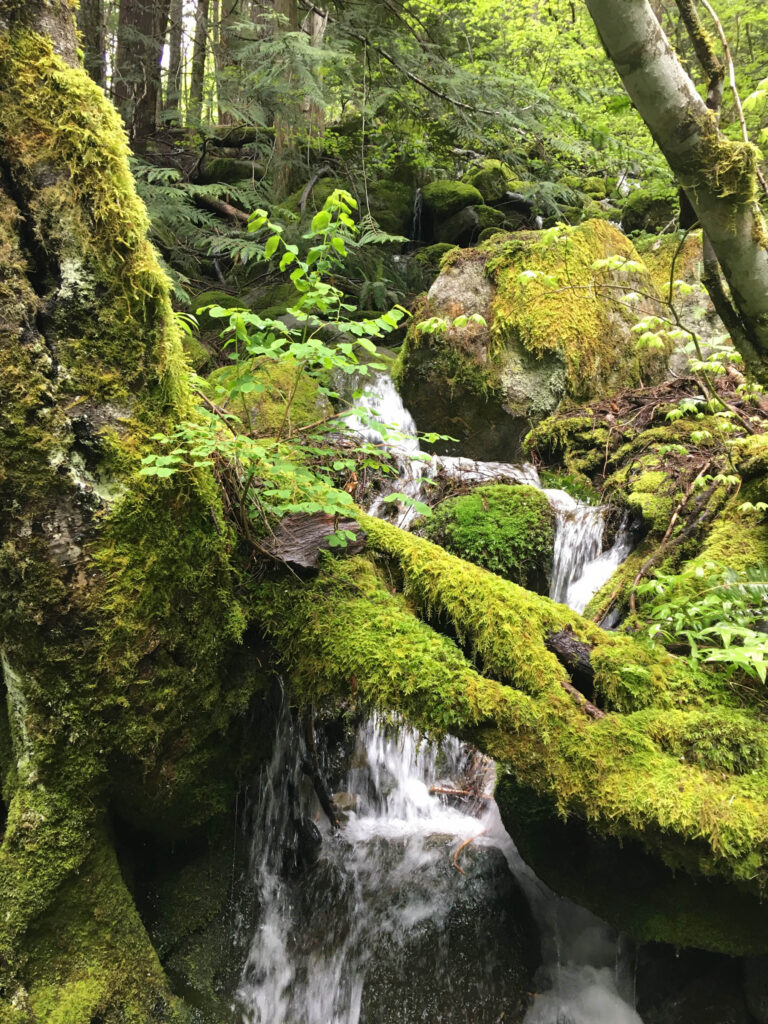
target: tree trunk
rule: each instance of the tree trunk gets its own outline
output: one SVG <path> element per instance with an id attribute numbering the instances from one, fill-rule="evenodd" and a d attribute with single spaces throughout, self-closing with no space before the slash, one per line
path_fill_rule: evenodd
<path id="1" fill-rule="evenodd" d="M 647 0 L 587 0 L 587 5 L 607 51 L 629 95 L 650 130 L 677 179 L 685 189 L 718 258 L 742 322 L 744 337 L 736 340 L 748 365 L 759 377 L 768 377 L 768 232 L 757 205 L 756 154 L 753 147 L 726 139 L 673 51 Z"/>
<path id="2" fill-rule="evenodd" d="M 215 56 L 218 109 L 218 122 L 222 125 L 231 125 L 234 119 L 234 107 L 239 89 L 239 77 L 236 54 L 235 25 L 240 15 L 240 0 L 214 0 L 219 14 L 217 21 L 214 52 Z"/>
<path id="3" fill-rule="evenodd" d="M 209 25 L 208 21 L 209 5 L 209 0 L 197 0 L 195 20 L 195 32 L 191 74 L 188 117 L 188 123 L 196 127 L 200 124 L 202 116 L 203 96 Z"/>
<path id="4" fill-rule="evenodd" d="M 134 151 L 139 154 L 145 153 L 148 141 L 156 129 L 161 77 L 161 59 L 168 18 L 170 0 L 120 0 L 117 46 L 113 92 L 116 104 L 124 118 Z"/>
<path id="5" fill-rule="evenodd" d="M 274 187 L 277 197 L 285 196 L 290 190 L 292 183 L 292 157 L 294 149 L 293 138 L 296 104 L 286 97 L 285 107 L 274 116 L 274 154 L 276 167 Z M 277 18 L 275 25 L 275 34 L 298 31 L 299 26 L 297 0 L 274 0 L 274 7 Z M 287 87 L 291 84 L 289 79 Z"/>
<path id="6" fill-rule="evenodd" d="M 183 0 L 171 0 L 170 13 L 169 40 L 169 53 L 167 87 L 164 106 L 165 110 L 172 114 L 175 121 L 179 123 L 182 102 L 183 46 Z"/>
<path id="7" fill-rule="evenodd" d="M 207 624 L 230 586 L 225 534 L 212 480 L 165 488 L 136 475 L 149 433 L 175 423 L 192 409 L 169 287 L 146 236 L 148 218 L 131 181 L 123 125 L 103 93 L 77 65 L 74 19 L 69 2 L 0 0 L 0 532 L 0 770 L 4 826 L 0 851 L 0 1006 L 28 1024 L 52 1020 L 149 1021 L 179 1024 L 183 1016 L 120 872 L 108 820 L 113 800 L 123 814 L 143 803 L 168 819 L 171 786 L 145 788 L 149 778 L 178 778 L 178 756 L 201 748 L 197 723 L 218 733 L 225 721 L 214 723 L 238 689 L 215 692 L 228 626 Z M 199 775 L 183 813 L 188 822 L 211 817 L 194 799 L 209 784 Z M 202 642 L 199 651 L 183 650 L 186 636 Z M 195 554 L 180 555 L 194 535 Z"/>
<path id="8" fill-rule="evenodd" d="M 97 85 L 104 88 L 106 83 L 106 45 L 103 0 L 81 0 L 77 15 L 77 26 L 81 35 L 82 41 L 85 69 Z"/>

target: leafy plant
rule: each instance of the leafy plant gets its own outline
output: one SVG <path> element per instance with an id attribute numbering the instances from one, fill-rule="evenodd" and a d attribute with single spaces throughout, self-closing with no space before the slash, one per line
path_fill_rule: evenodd
<path id="1" fill-rule="evenodd" d="M 645 616 L 653 620 L 649 630 L 650 635 L 666 644 L 685 645 L 692 663 L 721 664 L 729 676 L 739 672 L 765 683 L 768 672 L 768 635 L 763 630 L 768 612 L 768 569 L 764 568 L 739 573 L 711 565 L 697 567 L 696 571 L 678 576 L 657 572 L 656 578 L 639 585 L 636 592 L 647 599 L 642 609 Z"/>
<path id="2" fill-rule="evenodd" d="M 227 309 L 216 304 L 205 309 L 211 317 L 228 321 L 223 336 L 233 365 L 231 374 L 215 393 L 216 402 L 206 396 L 198 379 L 196 388 L 204 401 L 194 420 L 180 424 L 171 433 L 153 435 L 159 449 L 143 457 L 141 474 L 166 479 L 177 473 L 213 468 L 222 483 L 231 487 L 241 523 L 249 531 L 257 522 L 295 512 L 322 512 L 338 516 L 350 513 L 353 503 L 349 493 L 334 486 L 334 473 L 350 469 L 350 460 L 334 458 L 334 449 L 327 444 L 328 421 L 297 431 L 290 430 L 290 410 L 303 374 L 316 379 L 320 391 L 337 398 L 326 384 L 332 373 L 365 375 L 384 366 L 374 361 L 360 361 L 359 351 L 375 356 L 376 343 L 397 327 L 407 313 L 397 306 L 374 318 L 351 319 L 357 311 L 331 279 L 358 230 L 351 215 L 357 203 L 346 191 L 335 190 L 315 217 L 305 237 L 311 244 L 303 257 L 297 245 L 285 241 L 283 225 L 271 222 L 265 210 L 256 210 L 249 220 L 249 231 L 257 237 L 262 260 L 276 262 L 281 273 L 288 274 L 297 294 L 284 319 L 263 316 L 244 309 Z M 252 421 L 246 401 L 242 418 L 227 411 L 234 398 L 262 395 L 271 385 L 267 368 L 276 362 L 291 368 L 281 423 L 266 438 L 260 424 Z M 360 451 L 367 460 L 378 457 L 378 469 L 387 466 L 373 445 L 362 445 Z M 347 534 L 339 530 L 332 545 L 345 545 Z M 348 414 L 365 415 L 364 409 L 350 409 Z M 333 417 L 335 426 L 343 425 L 343 417 Z M 386 425 L 378 424 L 381 434 L 386 436 Z"/>

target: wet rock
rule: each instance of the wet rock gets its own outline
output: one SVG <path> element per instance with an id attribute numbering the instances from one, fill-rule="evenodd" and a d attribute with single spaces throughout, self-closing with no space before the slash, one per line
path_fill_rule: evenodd
<path id="1" fill-rule="evenodd" d="M 768 1024 L 768 956 L 748 958 L 744 966 L 744 992 L 747 1005 L 757 1024 Z"/>
<path id="2" fill-rule="evenodd" d="M 754 1024 L 754 1019 L 750 1014 L 743 995 L 727 970 L 698 978 L 685 987 L 679 995 L 673 997 L 658 1011 L 648 1014 L 646 1018 L 647 1024 Z"/>
<path id="3" fill-rule="evenodd" d="M 437 855 L 438 877 L 433 870 L 414 894 L 396 888 L 388 894 L 391 901 L 410 905 L 411 927 L 396 931 L 375 950 L 363 990 L 361 1024 L 401 1024 L 405 1021 L 426 1020 L 449 1024 L 493 1024 L 500 1019 L 511 1024 L 521 1021 L 526 1007 L 532 956 L 539 948 L 524 898 L 498 849 L 472 845 L 460 854 L 461 875 L 452 865 L 453 846 L 436 839 L 431 852 Z M 441 906 L 443 913 L 430 913 L 435 904 Z"/>

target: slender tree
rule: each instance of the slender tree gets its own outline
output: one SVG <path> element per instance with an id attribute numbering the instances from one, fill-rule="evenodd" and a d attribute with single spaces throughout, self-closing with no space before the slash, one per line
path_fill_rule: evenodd
<path id="1" fill-rule="evenodd" d="M 171 0 L 168 38 L 169 52 L 167 86 L 164 105 L 165 111 L 174 112 L 178 121 L 182 98 L 183 46 L 183 0 Z"/>
<path id="2" fill-rule="evenodd" d="M 115 101 L 126 123 L 134 150 L 138 153 L 145 153 L 149 137 L 156 131 L 161 78 L 161 60 L 171 0 L 120 0 L 117 46 L 113 89 Z"/>
<path id="3" fill-rule="evenodd" d="M 195 31 L 190 86 L 188 120 L 192 125 L 197 125 L 201 122 L 206 59 L 208 43 L 209 17 L 209 0 L 197 0 L 195 15 Z"/>
<path id="4" fill-rule="evenodd" d="M 626 90 L 650 130 L 680 184 L 684 187 L 703 229 L 710 240 L 727 281 L 741 330 L 734 340 L 748 364 L 759 377 L 768 377 L 768 232 L 757 203 L 756 150 L 748 144 L 728 140 L 720 131 L 715 114 L 708 108 L 672 48 L 648 0 L 587 0 L 587 5 L 605 47 L 620 76 Z"/>

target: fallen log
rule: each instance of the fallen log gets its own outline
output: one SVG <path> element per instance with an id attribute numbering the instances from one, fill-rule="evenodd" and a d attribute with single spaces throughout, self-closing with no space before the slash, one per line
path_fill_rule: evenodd
<path id="1" fill-rule="evenodd" d="M 318 570 L 320 563 L 320 552 L 333 549 L 337 553 L 348 555 L 360 553 L 365 547 L 366 535 L 356 521 L 349 519 L 340 519 L 332 515 L 320 513 L 311 515 L 302 513 L 283 517 L 271 537 L 260 543 L 260 549 L 271 557 L 292 567 L 307 570 Z M 356 535 L 355 541 L 347 540 L 346 546 L 332 546 L 329 539 L 339 531 L 350 531 Z"/>

